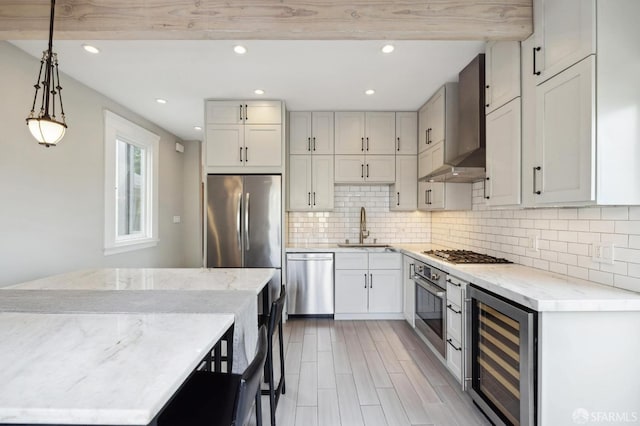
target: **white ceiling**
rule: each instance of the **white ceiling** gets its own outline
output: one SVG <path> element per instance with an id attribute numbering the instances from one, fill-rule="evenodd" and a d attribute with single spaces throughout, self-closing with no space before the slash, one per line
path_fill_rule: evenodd
<path id="1" fill-rule="evenodd" d="M 283 99 L 288 110 L 378 110 L 403 111 L 417 110 L 438 87 L 448 81 L 456 81 L 458 72 L 476 55 L 484 50 L 484 43 L 479 41 L 400 41 L 393 43 L 396 48 L 392 54 L 384 54 L 379 50 L 387 42 L 381 41 L 74 41 L 54 41 L 54 51 L 58 53 L 61 71 L 120 103 L 185 140 L 201 140 L 204 135 L 193 126 L 203 126 L 203 100 L 209 98 L 232 99 Z M 46 41 L 11 41 L 18 47 L 39 59 L 46 46 Z M 102 51 L 97 55 L 89 54 L 81 47 L 83 43 L 94 45 Z M 236 43 L 248 47 L 248 53 L 241 57 L 232 51 Z M 252 93 L 256 88 L 265 89 L 265 95 L 259 96 Z M 366 96 L 364 91 L 370 88 L 377 90 L 374 96 Z M 155 98 L 164 98 L 169 102 L 165 105 L 157 104 Z M 71 127 L 74 117 L 67 117 Z"/>

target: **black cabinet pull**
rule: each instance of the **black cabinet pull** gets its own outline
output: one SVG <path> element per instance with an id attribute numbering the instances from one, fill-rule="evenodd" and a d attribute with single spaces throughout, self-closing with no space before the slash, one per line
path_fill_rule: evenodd
<path id="1" fill-rule="evenodd" d="M 245 162 L 248 162 L 248 147 L 245 147 Z"/>
<path id="2" fill-rule="evenodd" d="M 243 162 L 243 149 L 244 148 L 240 147 L 240 162 Z"/>
<path id="3" fill-rule="evenodd" d="M 311 194 L 312 193 L 308 192 L 308 204 L 310 207 L 311 203 Z"/>
<path id="4" fill-rule="evenodd" d="M 397 137 L 397 151 L 400 151 L 400 139 L 401 138 Z"/>
<path id="5" fill-rule="evenodd" d="M 240 121 L 244 120 L 243 119 L 243 105 L 241 104 L 239 105 L 240 111 Z"/>
<path id="6" fill-rule="evenodd" d="M 367 164 L 366 167 L 366 177 L 369 178 L 369 164 Z"/>
<path id="7" fill-rule="evenodd" d="M 430 129 L 427 129 L 427 144 L 431 144 L 432 143 L 431 138 L 431 134 L 432 128 L 428 128 Z"/>
<path id="8" fill-rule="evenodd" d="M 245 112 L 245 116 L 244 118 L 246 122 L 248 119 L 248 107 L 245 103 L 245 109 L 244 114 Z"/>
<path id="9" fill-rule="evenodd" d="M 373 286 L 373 279 L 372 274 L 369 274 L 370 277 L 369 288 L 372 288 Z"/>
<path id="10" fill-rule="evenodd" d="M 425 205 L 429 204 L 428 203 L 428 190 L 425 190 Z"/>
<path id="11" fill-rule="evenodd" d="M 317 193 L 313 192 L 313 206 L 317 205 L 316 204 L 316 194 Z"/>
<path id="12" fill-rule="evenodd" d="M 462 351 L 462 348 L 460 347 L 456 347 L 453 343 L 451 338 L 448 338 L 447 341 L 447 343 L 453 347 L 456 351 Z"/>
<path id="13" fill-rule="evenodd" d="M 364 277 L 364 284 L 365 282 L 364 287 L 366 290 L 367 286 L 367 275 L 365 272 Z"/>
<path id="14" fill-rule="evenodd" d="M 361 151 L 364 152 L 364 137 L 362 137 L 361 140 Z"/>
<path id="15" fill-rule="evenodd" d="M 400 204 L 400 192 L 397 192 L 397 206 L 401 205 Z"/>
<path id="16" fill-rule="evenodd" d="M 367 136 L 366 141 L 366 151 L 369 151 L 369 139 Z"/>
<path id="17" fill-rule="evenodd" d="M 490 199 L 490 198 L 487 194 L 487 183 L 489 182 L 490 178 L 488 177 L 486 177 L 483 189 L 484 194 L 483 194 L 485 199 Z"/>
<path id="18" fill-rule="evenodd" d="M 313 151 L 316 151 L 316 139 L 317 138 L 313 137 Z"/>
<path id="19" fill-rule="evenodd" d="M 537 195 L 541 195 L 541 191 L 539 190 L 537 190 L 536 179 L 536 171 L 540 171 L 542 167 L 538 166 L 537 167 L 533 167 L 533 193 Z"/>
<path id="20" fill-rule="evenodd" d="M 311 151 L 311 139 L 309 136 L 308 141 L 308 151 Z"/>
<path id="21" fill-rule="evenodd" d="M 448 304 L 447 307 L 449 309 L 453 312 L 457 314 L 461 314 L 462 312 L 462 310 L 458 311 L 454 309 L 452 304 Z"/>
<path id="22" fill-rule="evenodd" d="M 461 284 L 455 282 L 448 278 L 447 277 L 446 282 L 456 286 L 459 287 L 461 287 Z"/>
<path id="23" fill-rule="evenodd" d="M 428 137 L 429 129 L 426 129 L 425 132 L 425 144 L 428 145 L 429 141 L 428 143 L 429 135 Z"/>
<path id="24" fill-rule="evenodd" d="M 361 164 L 361 178 L 364 178 L 364 164 Z"/>
<path id="25" fill-rule="evenodd" d="M 539 75 L 542 73 L 539 71 L 537 71 L 536 62 L 536 52 L 540 51 L 541 49 L 541 47 L 537 46 L 539 47 L 533 47 L 533 74 L 535 75 Z"/>

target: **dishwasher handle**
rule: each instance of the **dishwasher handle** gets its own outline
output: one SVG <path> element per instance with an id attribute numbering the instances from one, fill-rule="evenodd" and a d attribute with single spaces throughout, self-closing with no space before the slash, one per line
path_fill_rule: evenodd
<path id="1" fill-rule="evenodd" d="M 333 261 L 333 254 L 321 253 L 305 254 L 287 254 L 287 261 Z"/>

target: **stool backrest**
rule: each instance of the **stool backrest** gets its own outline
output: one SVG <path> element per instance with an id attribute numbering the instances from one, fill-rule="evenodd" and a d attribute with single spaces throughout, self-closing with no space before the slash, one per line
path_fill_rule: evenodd
<path id="1" fill-rule="evenodd" d="M 233 419 L 234 417 L 233 425 L 243 426 L 249 417 L 253 403 L 261 385 L 262 378 L 262 374 L 267 355 L 267 331 L 264 325 L 259 328 L 259 334 L 257 344 L 256 354 L 254 358 L 243 373 L 237 398 Z"/>
<path id="2" fill-rule="evenodd" d="M 283 312 L 284 303 L 286 298 L 286 294 L 285 287 L 281 286 L 280 294 L 277 300 L 273 301 L 271 307 L 269 315 L 268 332 L 268 336 L 273 336 L 276 326 L 279 322 Z"/>

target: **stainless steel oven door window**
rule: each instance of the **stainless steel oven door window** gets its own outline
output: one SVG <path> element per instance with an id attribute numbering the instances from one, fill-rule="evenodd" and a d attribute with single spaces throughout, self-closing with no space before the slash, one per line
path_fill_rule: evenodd
<path id="1" fill-rule="evenodd" d="M 444 356 L 446 356 L 446 291 L 433 284 L 416 277 L 413 278 L 416 284 L 415 291 L 415 301 L 416 305 L 415 314 L 415 325 L 419 332 Z"/>

